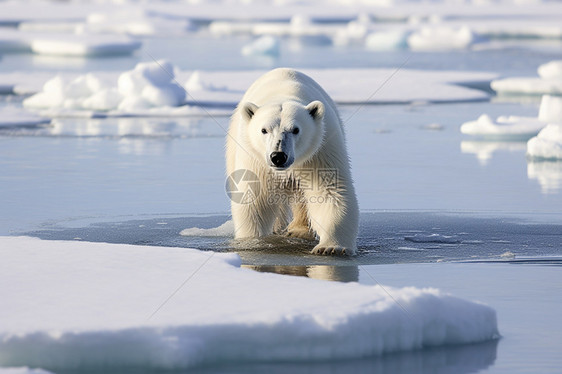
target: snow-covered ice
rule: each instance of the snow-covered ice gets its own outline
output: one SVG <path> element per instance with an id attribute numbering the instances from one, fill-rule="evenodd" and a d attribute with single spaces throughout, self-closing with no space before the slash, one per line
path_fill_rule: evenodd
<path id="1" fill-rule="evenodd" d="M 538 72 L 539 76 L 544 79 L 562 79 L 562 60 L 556 60 L 544 64 L 538 67 Z"/>
<path id="2" fill-rule="evenodd" d="M 463 134 L 494 138 L 512 138 L 527 139 L 535 135 L 549 123 L 562 123 L 562 98 L 548 95 L 543 95 L 539 109 L 538 117 L 502 116 L 498 117 L 495 121 L 487 114 L 483 114 L 475 121 L 470 121 L 463 124 L 460 129 Z"/>
<path id="3" fill-rule="evenodd" d="M 399 30 L 393 30 L 389 31 L 376 31 L 371 33 L 366 37 L 365 44 L 366 48 L 370 50 L 378 51 L 382 51 L 400 49 L 405 49 L 408 45 L 408 36 L 411 34 L 407 31 Z"/>
<path id="4" fill-rule="evenodd" d="M 408 36 L 407 42 L 411 49 L 416 50 L 435 50 L 458 49 L 464 49 L 470 47 L 473 43 L 477 42 L 480 37 L 467 27 L 464 27 L 457 29 L 446 27 L 426 26 Z"/>
<path id="5" fill-rule="evenodd" d="M 16 107 L 9 106 L 2 108 L 0 118 L 0 128 L 6 127 L 29 126 L 35 126 L 49 123 L 51 119 L 43 117 L 33 114 L 21 109 Z"/>
<path id="6" fill-rule="evenodd" d="M 64 73 L 53 76 L 47 72 L 27 73 L 17 72 L 0 74 L 0 86 L 4 92 L 24 94 L 37 93 L 23 101 L 24 107 L 50 117 L 70 116 L 89 117 L 94 116 L 151 115 L 166 116 L 189 115 L 201 115 L 208 111 L 226 114 L 235 107 L 250 84 L 266 71 L 259 70 L 239 71 L 180 71 L 167 61 L 139 63 L 134 69 L 120 73 L 110 72 L 94 72 L 83 75 Z M 406 69 L 303 69 L 302 71 L 319 82 L 338 104 L 430 102 L 434 103 L 485 100 L 490 97 L 486 92 L 468 87 L 492 80 L 497 75 L 490 73 L 416 70 Z M 197 106 L 211 103 L 214 107 L 203 110 Z M 185 82 L 183 87 L 177 82 Z M 186 103 L 195 105 L 181 105 Z"/>
<path id="7" fill-rule="evenodd" d="M 132 39 L 127 37 L 119 37 L 113 36 L 109 37 L 101 35 L 59 35 L 57 36 L 39 37 L 31 40 L 30 45 L 31 51 L 37 54 L 50 55 L 75 56 L 96 56 L 119 55 L 128 55 L 140 48 L 141 42 Z"/>
<path id="8" fill-rule="evenodd" d="M 460 129 L 463 134 L 494 138 L 528 138 L 538 133 L 544 127 L 546 123 L 537 118 L 530 117 L 508 116 L 501 116 L 494 120 L 488 115 L 483 114 L 475 121 L 470 121 L 463 124 Z"/>
<path id="9" fill-rule="evenodd" d="M 186 236 L 195 236 L 204 237 L 208 236 L 227 237 L 232 237 L 234 233 L 234 226 L 232 220 L 229 220 L 217 227 L 204 229 L 195 227 L 191 228 L 187 228 L 181 231 L 179 235 Z"/>
<path id="10" fill-rule="evenodd" d="M 75 33 L 53 32 L 50 33 L 39 30 L 29 31 L 15 31 L 11 29 L 0 29 L 0 51 L 5 52 L 23 52 L 27 51 L 42 55 L 85 57 L 116 55 L 128 55 L 139 49 L 143 43 L 125 35 L 111 35 L 100 33 L 91 33 L 87 32 Z"/>
<path id="11" fill-rule="evenodd" d="M 79 76 L 68 82 L 60 75 L 51 79 L 44 84 L 42 91 L 24 100 L 22 105 L 27 108 L 38 109 L 55 109 L 105 111 L 118 110 L 125 112 L 131 112 L 161 107 L 177 107 L 185 102 L 185 90 L 174 81 L 174 66 L 165 61 L 156 61 L 151 63 L 140 63 L 132 70 L 124 72 L 117 77 L 117 82 L 110 82 L 95 74 L 91 73 Z"/>
<path id="12" fill-rule="evenodd" d="M 562 62 L 556 60 L 540 65 L 537 70 L 539 77 L 516 77 L 499 79 L 491 81 L 491 88 L 495 90 L 498 94 L 511 95 L 515 94 L 536 95 L 542 95 L 546 94 L 557 95 L 562 95 Z"/>
<path id="13" fill-rule="evenodd" d="M 295 361 L 345 359 L 450 344 L 480 342 L 498 337 L 496 314 L 490 307 L 456 298 L 434 289 L 400 288 L 337 283 L 259 273 L 239 268 L 240 260 L 236 254 L 221 254 L 188 249 L 104 244 L 100 243 L 45 241 L 24 237 L 1 237 L 0 242 L 1 261 L 0 282 L 11 286 L 0 289 L 2 300 L 10 300 L 0 311 L 0 365 L 43 367 L 47 369 L 132 366 L 141 365 L 146 368 L 184 368 L 217 362 L 290 360 Z"/>
<path id="14" fill-rule="evenodd" d="M 557 124 L 549 124 L 539 132 L 537 136 L 530 139 L 527 144 L 527 154 L 530 158 L 537 159 L 555 159 L 562 160 L 562 123 Z"/>
<path id="15" fill-rule="evenodd" d="M 538 118 L 542 121 L 550 123 L 562 123 L 562 97 L 548 95 L 544 95 L 541 100 Z"/>

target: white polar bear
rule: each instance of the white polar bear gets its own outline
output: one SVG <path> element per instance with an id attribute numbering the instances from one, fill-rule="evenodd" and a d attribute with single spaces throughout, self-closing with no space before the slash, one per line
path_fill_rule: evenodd
<path id="1" fill-rule="evenodd" d="M 231 118 L 226 147 L 226 163 L 227 173 L 230 177 L 237 171 L 249 171 L 256 175 L 258 182 L 247 182 L 252 191 L 251 198 L 241 202 L 232 200 L 231 207 L 236 239 L 251 238 L 269 235 L 280 230 L 289 236 L 314 239 L 314 233 L 320 241 L 311 252 L 315 254 L 355 254 L 359 211 L 351 176 L 342 123 L 334 103 L 325 91 L 311 78 L 295 70 L 280 68 L 268 72 L 251 85 Z M 229 177 L 230 188 L 241 190 L 242 177 L 235 180 Z M 287 226 L 291 211 L 293 219 Z"/>

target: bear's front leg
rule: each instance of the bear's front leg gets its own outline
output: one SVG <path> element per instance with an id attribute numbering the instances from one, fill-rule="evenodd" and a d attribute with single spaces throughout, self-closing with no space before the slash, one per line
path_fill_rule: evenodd
<path id="1" fill-rule="evenodd" d="M 268 206 L 261 201 L 257 200 L 248 204 L 243 204 L 235 202 L 231 203 L 232 218 L 234 226 L 234 236 L 236 239 L 249 238 L 255 238 L 265 236 L 272 234 L 275 221 L 275 215 Z"/>
<path id="2" fill-rule="evenodd" d="M 327 255 L 355 255 L 356 251 L 356 240 L 358 229 L 358 209 L 356 200 L 354 194 L 315 194 L 309 193 L 307 197 L 307 207 L 311 226 L 319 237 L 319 244 L 315 246 L 311 252 L 312 254 Z"/>

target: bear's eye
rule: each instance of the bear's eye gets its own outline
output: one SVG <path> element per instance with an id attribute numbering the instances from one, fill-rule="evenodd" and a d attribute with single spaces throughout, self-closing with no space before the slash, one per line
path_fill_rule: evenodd
<path id="1" fill-rule="evenodd" d="M 262 128 L 261 133 L 263 134 L 267 134 L 267 130 L 264 128 Z"/>
<path id="2" fill-rule="evenodd" d="M 298 134 L 300 130 L 299 130 L 298 126 L 297 128 L 294 128 L 292 132 L 292 133 L 296 135 L 297 134 Z"/>

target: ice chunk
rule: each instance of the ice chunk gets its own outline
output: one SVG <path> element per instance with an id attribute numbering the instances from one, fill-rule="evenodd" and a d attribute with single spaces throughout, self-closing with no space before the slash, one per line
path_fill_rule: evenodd
<path id="1" fill-rule="evenodd" d="M 552 96 L 548 95 L 544 95 L 541 100 L 538 119 L 542 121 L 552 123 L 562 123 L 562 97 Z"/>
<path id="2" fill-rule="evenodd" d="M 204 236 L 219 237 L 232 237 L 234 234 L 234 226 L 232 220 L 229 220 L 219 226 L 214 228 L 205 229 L 197 228 L 198 227 L 191 228 L 187 228 L 181 231 L 179 235 L 186 236 L 199 236 L 206 237 Z"/>
<path id="3" fill-rule="evenodd" d="M 123 97 L 116 88 L 108 88 L 95 92 L 90 96 L 83 100 L 80 106 L 86 109 L 90 109 L 96 111 L 108 111 L 117 108 L 123 100 Z"/>
<path id="4" fill-rule="evenodd" d="M 277 37 L 271 36 L 262 36 L 251 43 L 247 45 L 242 48 L 242 54 L 246 56 L 266 56 L 275 57 L 279 56 L 280 48 L 280 41 Z"/>
<path id="5" fill-rule="evenodd" d="M 505 137 L 506 138 L 528 138 L 538 133 L 547 123 L 537 118 L 512 116 L 501 116 L 495 121 L 487 115 L 483 114 L 475 121 L 470 121 L 462 124 L 460 129 L 463 134 L 497 138 Z"/>
<path id="6" fill-rule="evenodd" d="M 117 86 L 110 84 L 99 76 L 91 73 L 77 77 L 69 82 L 61 76 L 56 76 L 45 83 L 42 91 L 24 100 L 23 104 L 25 108 L 44 109 L 61 109 L 106 111 L 117 110 L 126 112 L 161 107 L 177 107 L 185 102 L 185 90 L 175 82 L 174 68 L 172 64 L 166 61 L 156 61 L 149 63 L 140 63 L 132 70 L 121 73 L 117 79 Z"/>
<path id="7" fill-rule="evenodd" d="M 469 27 L 462 27 L 457 29 L 453 28 L 440 26 L 436 27 L 430 26 L 425 26 L 408 37 L 408 44 L 412 50 L 436 50 L 459 49 L 465 49 L 467 48 L 477 41 L 478 37 Z"/>
<path id="8" fill-rule="evenodd" d="M 518 77 L 495 80 L 491 82 L 491 88 L 501 94 L 515 94 L 538 95 L 547 94 L 562 95 L 562 60 L 556 60 L 539 66 L 538 71 L 540 78 L 524 77 Z"/>
<path id="9" fill-rule="evenodd" d="M 379 51 L 402 49 L 407 48 L 408 42 L 407 44 L 408 37 L 410 33 L 408 31 L 394 30 L 388 31 L 382 31 L 374 32 L 368 35 L 365 42 L 365 45 L 367 49 Z"/>
<path id="10" fill-rule="evenodd" d="M 0 237 L 0 283 L 12 286 L 0 288 L 0 299 L 9 300 L 0 310 L 0 364 L 4 366 L 30 366 L 79 371 L 102 367 L 107 371 L 128 367 L 142 367 L 147 370 L 172 369 L 178 370 L 215 363 L 332 360 L 359 358 L 390 352 L 412 350 L 427 347 L 486 341 L 498 337 L 496 314 L 489 306 L 460 299 L 430 288 L 398 288 L 333 282 L 261 273 L 241 268 L 239 255 L 199 251 L 194 249 L 120 245 L 101 243 L 46 241 L 22 237 Z"/>
<path id="11" fill-rule="evenodd" d="M 562 95 L 562 79 L 556 80 L 537 78 L 531 78 L 522 77 L 518 78 L 508 78 L 493 80 L 491 83 L 491 88 L 499 94 L 514 94 L 537 95 L 549 94 Z"/>
<path id="12" fill-rule="evenodd" d="M 539 66 L 538 71 L 539 76 L 544 79 L 555 79 L 562 80 L 562 60 L 555 60 Z"/>
<path id="13" fill-rule="evenodd" d="M 527 155 L 534 159 L 553 159 L 562 160 L 562 124 L 548 124 L 545 128 L 540 131 L 537 136 L 529 140 L 527 144 Z"/>

